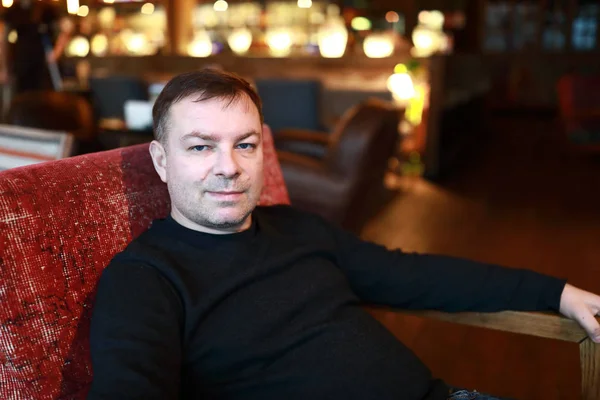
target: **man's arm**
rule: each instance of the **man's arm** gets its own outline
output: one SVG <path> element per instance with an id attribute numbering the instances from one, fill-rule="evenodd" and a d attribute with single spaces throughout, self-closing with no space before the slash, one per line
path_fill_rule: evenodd
<path id="1" fill-rule="evenodd" d="M 105 269 L 100 279 L 91 324 L 90 343 L 93 373 L 93 383 L 87 399 L 123 399 L 127 398 L 160 399 L 178 399 L 179 392 L 182 351 L 181 347 L 183 319 L 183 311 L 179 298 L 168 281 L 154 269 L 146 266 L 113 263 Z"/>
<path id="2" fill-rule="evenodd" d="M 59 21 L 58 26 L 59 33 L 54 46 L 51 52 L 47 56 L 49 62 L 51 63 L 55 62 L 59 60 L 63 54 L 66 47 L 71 37 L 73 30 L 73 24 L 66 16 Z"/>
<path id="3" fill-rule="evenodd" d="M 506 268 L 453 257 L 408 253 L 397 250 L 388 250 L 382 246 L 362 241 L 353 235 L 338 229 L 332 228 L 338 250 L 338 263 L 347 276 L 353 289 L 361 299 L 368 303 L 410 309 L 431 309 L 449 312 L 472 311 L 488 312 L 510 309 L 524 311 L 559 310 L 561 294 L 566 281 L 527 270 Z"/>
<path id="4" fill-rule="evenodd" d="M 445 256 L 410 254 L 397 250 L 391 251 L 381 246 L 362 241 L 351 234 L 333 227 L 333 232 L 338 248 L 338 263 L 346 274 L 353 289 L 363 301 L 378 305 L 385 305 L 408 309 L 431 309 L 449 312 L 471 311 L 488 312 L 505 310 L 526 311 L 556 311 L 576 321 L 583 327 L 594 342 L 600 343 L 600 325 L 595 317 L 600 315 L 600 296 L 566 284 L 565 280 L 523 269 L 514 269 Z"/>

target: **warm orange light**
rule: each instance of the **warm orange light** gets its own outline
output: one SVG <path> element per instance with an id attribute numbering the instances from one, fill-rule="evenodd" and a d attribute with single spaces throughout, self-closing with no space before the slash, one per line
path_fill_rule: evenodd
<path id="1" fill-rule="evenodd" d="M 392 35 L 385 33 L 372 33 L 366 37 L 363 43 L 363 49 L 365 54 L 370 58 L 383 58 L 388 57 L 393 54 L 394 50 L 394 38 Z"/>
<path id="2" fill-rule="evenodd" d="M 245 28 L 239 28 L 232 31 L 230 35 L 228 36 L 227 41 L 231 49 L 234 53 L 242 55 L 246 53 L 250 47 L 252 43 L 252 33 L 249 29 Z"/>
<path id="3" fill-rule="evenodd" d="M 223 0 L 218 0 L 214 3 L 213 7 L 215 11 L 222 12 L 226 11 L 228 9 L 228 5 L 227 1 Z"/>
<path id="4" fill-rule="evenodd" d="M 321 56 L 325 58 L 339 58 L 343 56 L 346 49 L 348 38 L 348 33 L 343 20 L 341 17 L 330 17 L 328 21 L 321 26 L 318 31 L 318 45 Z"/>
<path id="5" fill-rule="evenodd" d="M 293 43 L 292 38 L 290 32 L 286 29 L 281 28 L 279 29 L 272 29 L 267 31 L 265 39 L 268 46 L 270 54 L 275 57 L 283 57 L 287 56 L 291 52 L 291 48 Z"/>
<path id="6" fill-rule="evenodd" d="M 67 0 L 67 12 L 70 14 L 76 14 L 78 13 L 80 4 L 79 5 L 79 0 Z"/>
<path id="7" fill-rule="evenodd" d="M 154 12 L 155 8 L 154 4 L 150 3 L 147 3 L 143 4 L 140 10 L 141 13 L 146 15 L 150 15 Z"/>
<path id="8" fill-rule="evenodd" d="M 386 13 L 385 18 L 387 22 L 394 23 L 399 21 L 399 16 L 397 12 L 393 11 L 390 11 Z"/>
<path id="9" fill-rule="evenodd" d="M 77 15 L 81 17 L 86 17 L 89 13 L 89 7 L 85 5 L 81 5 L 78 10 Z"/>
<path id="10" fill-rule="evenodd" d="M 16 30 L 12 30 L 8 33 L 7 38 L 8 42 L 12 44 L 16 43 L 18 39 L 18 34 Z"/>

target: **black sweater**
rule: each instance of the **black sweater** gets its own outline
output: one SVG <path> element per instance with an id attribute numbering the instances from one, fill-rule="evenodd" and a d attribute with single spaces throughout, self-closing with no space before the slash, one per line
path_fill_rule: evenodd
<path id="1" fill-rule="evenodd" d="M 442 381 L 434 379 L 426 366 L 362 307 L 366 303 L 409 309 L 437 309 L 446 311 L 557 310 L 565 282 L 530 271 L 504 268 L 449 257 L 403 253 L 362 241 L 314 216 L 286 206 L 256 208 L 251 229 L 230 235 L 213 235 L 186 229 L 171 219 L 154 221 L 152 227 L 116 256 L 101 276 L 92 320 L 91 345 L 94 379 L 89 399 L 284 399 L 377 399 L 388 400 L 445 399 L 449 390 Z"/>

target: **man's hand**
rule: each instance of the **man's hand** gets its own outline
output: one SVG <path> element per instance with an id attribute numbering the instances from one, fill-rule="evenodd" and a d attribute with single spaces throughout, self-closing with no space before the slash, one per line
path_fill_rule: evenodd
<path id="1" fill-rule="evenodd" d="M 585 330 L 593 342 L 600 343 L 600 326 L 595 316 L 600 314 L 600 296 L 594 294 L 580 289 L 567 283 L 561 296 L 560 305 L 560 313 L 567 317 L 577 321 Z"/>

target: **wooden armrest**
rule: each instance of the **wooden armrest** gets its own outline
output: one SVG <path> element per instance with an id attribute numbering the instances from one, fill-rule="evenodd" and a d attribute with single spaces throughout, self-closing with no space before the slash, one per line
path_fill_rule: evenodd
<path id="1" fill-rule="evenodd" d="M 436 311 L 410 311 L 405 313 L 464 325 L 482 327 L 502 331 L 560 340 L 569 342 L 580 343 L 587 338 L 587 334 L 579 324 L 573 320 L 564 317 L 555 313 L 505 311 L 493 313 L 465 312 L 461 313 L 448 313 Z"/>
<path id="2" fill-rule="evenodd" d="M 579 344 L 582 379 L 582 400 L 600 399 L 600 345 L 591 341 L 586 333 L 578 323 L 555 313 L 505 311 L 494 313 L 479 313 L 475 312 L 453 313 L 447 313 L 435 311 L 404 311 L 402 313 L 466 325 L 487 328 L 502 331 L 560 340 Z"/>

